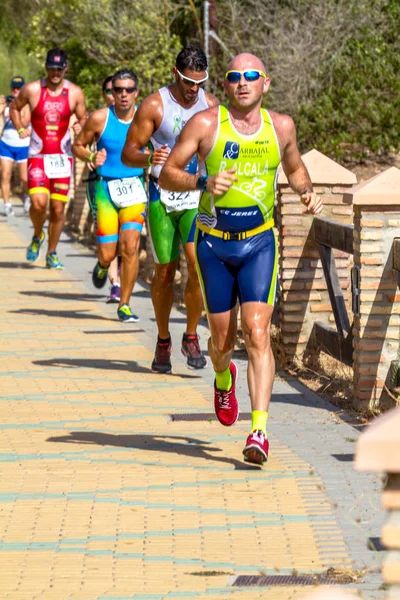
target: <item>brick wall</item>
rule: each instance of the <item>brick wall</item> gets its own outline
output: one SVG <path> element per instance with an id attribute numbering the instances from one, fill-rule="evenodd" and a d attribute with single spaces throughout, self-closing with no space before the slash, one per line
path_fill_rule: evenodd
<path id="1" fill-rule="evenodd" d="M 355 395 L 354 402 L 357 408 L 377 409 L 388 403 L 393 404 L 393 400 L 387 390 L 391 388 L 390 377 L 391 362 L 399 359 L 400 319 L 400 292 L 398 288 L 396 273 L 393 269 L 393 239 L 400 237 L 400 192 L 393 196 L 392 189 L 400 190 L 400 170 L 393 168 L 353 189 L 349 196 L 354 203 L 354 264 L 360 268 L 360 313 L 354 317 L 353 338 L 353 359 Z"/>
<path id="2" fill-rule="evenodd" d="M 279 319 L 283 354 L 286 362 L 290 362 L 296 356 L 301 359 L 306 351 L 310 351 L 310 338 L 315 320 L 335 327 L 334 319 L 318 249 L 312 238 L 311 231 L 313 216 L 304 213 L 304 207 L 288 185 L 286 178 L 282 173 L 278 181 L 278 194 L 276 216 L 280 252 L 279 275 L 280 284 Z M 321 196 L 324 206 L 321 216 L 346 224 L 352 224 L 352 206 L 344 203 L 343 195 L 356 180 L 355 175 L 315 150 L 302 157 L 309 171 L 316 192 Z M 353 258 L 344 252 L 334 250 L 338 273 L 346 301 L 350 303 L 350 270 Z"/>

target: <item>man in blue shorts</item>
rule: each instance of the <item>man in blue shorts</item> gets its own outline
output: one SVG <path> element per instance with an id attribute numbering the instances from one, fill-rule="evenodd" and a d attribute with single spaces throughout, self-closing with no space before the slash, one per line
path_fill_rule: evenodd
<path id="1" fill-rule="evenodd" d="M 0 116 L 3 115 L 4 119 L 4 125 L 0 140 L 1 189 L 4 203 L 4 212 L 5 216 L 9 216 L 13 214 L 13 209 L 10 199 L 12 171 L 13 163 L 16 162 L 19 170 L 19 176 L 24 188 L 24 208 L 25 212 L 29 211 L 30 202 L 27 192 L 27 166 L 28 150 L 30 141 L 29 137 L 21 139 L 10 118 L 9 107 L 14 98 L 18 97 L 19 93 L 25 82 L 22 76 L 17 75 L 12 78 L 10 83 L 11 91 L 11 95 L 4 98 L 0 98 Z M 30 111 L 28 106 L 25 106 L 21 114 L 21 118 L 22 126 L 27 128 L 30 120 Z"/>
<path id="2" fill-rule="evenodd" d="M 321 200 L 314 193 L 310 178 L 297 147 L 295 126 L 290 116 L 261 109 L 263 95 L 267 93 L 270 83 L 263 61 L 251 54 L 238 54 L 227 67 L 224 84 L 229 104 L 212 108 L 192 117 L 181 133 L 160 175 L 159 183 L 162 188 L 176 192 L 202 189 L 195 242 L 197 265 L 210 327 L 209 354 L 215 370 L 214 405 L 217 417 L 223 426 L 231 426 L 236 422 L 239 412 L 236 391 L 237 367 L 231 360 L 236 339 L 238 299 L 241 306 L 241 323 L 248 355 L 248 381 L 252 410 L 252 425 L 243 450 L 245 460 L 260 465 L 267 460 L 269 447 L 266 428 L 275 370 L 275 364 L 270 342 L 270 325 L 275 299 L 278 251 L 273 228 L 273 215 L 277 169 L 281 162 L 291 188 L 300 196 L 307 212 L 318 214 L 322 208 Z M 205 172 L 199 176 L 187 173 L 184 168 L 194 154 L 205 163 Z"/>

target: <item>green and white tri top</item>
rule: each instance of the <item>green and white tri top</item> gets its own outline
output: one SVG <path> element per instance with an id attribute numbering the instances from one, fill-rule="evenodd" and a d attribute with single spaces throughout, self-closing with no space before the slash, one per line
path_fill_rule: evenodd
<path id="1" fill-rule="evenodd" d="M 200 200 L 198 220 L 206 226 L 226 230 L 238 230 L 236 217 L 240 217 L 242 231 L 257 226 L 270 220 L 273 214 L 277 173 L 277 169 L 281 161 L 278 141 L 271 117 L 266 109 L 261 108 L 261 123 L 258 131 L 251 135 L 245 135 L 238 132 L 231 121 L 227 106 L 219 105 L 218 126 L 213 146 L 204 162 L 206 171 L 209 176 L 235 167 L 237 180 L 225 194 L 216 196 L 207 191 L 203 192 Z"/>

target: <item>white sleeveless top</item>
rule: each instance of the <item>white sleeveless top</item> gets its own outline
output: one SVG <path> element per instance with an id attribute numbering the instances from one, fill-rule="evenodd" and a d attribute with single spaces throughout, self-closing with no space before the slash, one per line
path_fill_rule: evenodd
<path id="1" fill-rule="evenodd" d="M 30 141 L 29 137 L 22 139 L 20 138 L 18 133 L 11 120 L 9 107 L 7 106 L 4 111 L 4 126 L 1 137 L 1 140 L 8 145 L 14 147 L 24 147 L 29 146 Z"/>
<path id="2" fill-rule="evenodd" d="M 159 90 L 163 104 L 163 118 L 160 126 L 153 134 L 150 140 L 154 149 L 159 148 L 166 143 L 172 149 L 183 127 L 192 116 L 199 112 L 208 108 L 205 92 L 200 87 L 197 102 L 189 108 L 185 108 L 178 103 L 170 92 L 169 86 L 165 86 Z M 187 166 L 185 170 L 193 174 L 197 173 L 198 167 L 198 163 L 196 154 Z M 161 171 L 163 165 L 156 165 L 152 167 L 151 173 L 154 177 L 158 177 Z"/>

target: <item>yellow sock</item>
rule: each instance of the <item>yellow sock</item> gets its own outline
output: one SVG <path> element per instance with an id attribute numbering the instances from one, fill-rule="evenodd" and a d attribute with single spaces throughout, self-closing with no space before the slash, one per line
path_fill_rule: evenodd
<path id="1" fill-rule="evenodd" d="M 217 389 L 227 391 L 231 388 L 232 384 L 232 377 L 230 369 L 230 367 L 227 368 L 227 369 L 222 372 L 215 372 L 216 380 L 216 385 Z"/>
<path id="2" fill-rule="evenodd" d="M 251 433 L 255 430 L 261 430 L 265 435 L 266 433 L 266 428 L 268 417 L 268 412 L 253 410 L 252 413 L 252 424 Z"/>

